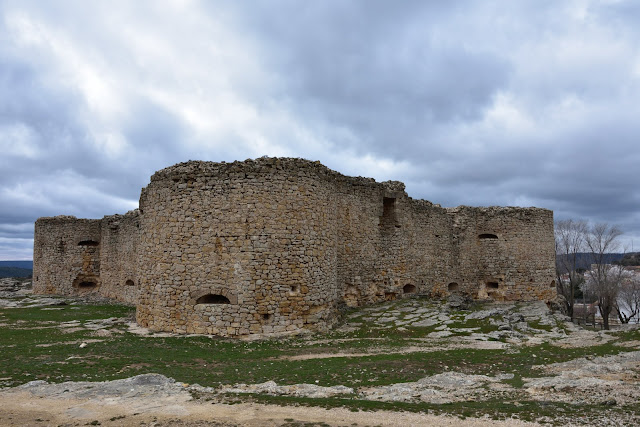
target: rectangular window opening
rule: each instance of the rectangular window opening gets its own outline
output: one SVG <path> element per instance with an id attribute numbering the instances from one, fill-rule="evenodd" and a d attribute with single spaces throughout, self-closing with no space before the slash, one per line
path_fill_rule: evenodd
<path id="1" fill-rule="evenodd" d="M 383 197 L 383 213 L 380 219 L 380 224 L 383 228 L 394 227 L 400 227 L 396 220 L 396 198 Z"/>

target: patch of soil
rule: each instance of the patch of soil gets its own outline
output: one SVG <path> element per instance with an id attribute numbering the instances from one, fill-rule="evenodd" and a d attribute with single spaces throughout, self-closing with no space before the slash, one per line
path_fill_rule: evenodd
<path id="1" fill-rule="evenodd" d="M 103 399 L 55 398 L 45 397 L 35 398 L 27 392 L 8 393 L 2 392 L 0 396 L 0 426 L 63 425 L 140 426 L 144 425 L 163 426 L 239 426 L 258 427 L 308 425 L 351 426 L 435 426 L 442 427 L 449 426 L 472 427 L 495 426 L 534 426 L 539 425 L 518 420 L 497 421 L 486 418 L 468 418 L 463 420 L 452 416 L 383 411 L 369 412 L 355 412 L 341 408 L 326 409 L 314 407 L 303 407 L 268 405 L 253 403 L 228 404 L 193 401 L 179 401 L 151 396 L 117 401 Z"/>

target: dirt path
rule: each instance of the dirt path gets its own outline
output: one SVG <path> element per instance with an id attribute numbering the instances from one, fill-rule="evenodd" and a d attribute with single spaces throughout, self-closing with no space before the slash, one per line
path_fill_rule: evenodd
<path id="1" fill-rule="evenodd" d="M 381 411 L 373 412 L 353 412 L 346 409 L 326 409 L 311 407 L 282 406 L 245 403 L 231 405 L 196 401 L 186 401 L 180 398 L 159 398 L 152 396 L 125 400 L 117 399 L 69 399 L 38 397 L 26 392 L 8 391 L 0 393 L 0 426 L 79 426 L 90 425 L 113 426 L 138 426 L 142 425 L 165 426 L 275 426 L 311 423 L 323 423 L 333 426 L 455 426 L 532 426 L 537 425 L 516 420 L 494 421 L 487 419 L 461 419 L 448 416 Z"/>

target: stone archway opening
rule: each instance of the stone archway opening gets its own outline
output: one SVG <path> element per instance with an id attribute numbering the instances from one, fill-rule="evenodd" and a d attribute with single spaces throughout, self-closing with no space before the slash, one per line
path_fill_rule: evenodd
<path id="1" fill-rule="evenodd" d="M 403 288 L 403 292 L 404 294 L 408 294 L 415 293 L 417 289 L 415 285 L 411 284 L 406 284 Z"/>
<path id="2" fill-rule="evenodd" d="M 196 304 L 230 304 L 230 300 L 226 297 L 222 295 L 218 294 L 207 294 L 200 297 L 196 300 Z"/>
<path id="3" fill-rule="evenodd" d="M 89 275 L 81 274 L 73 281 L 72 285 L 75 290 L 80 293 L 90 293 L 96 290 L 100 287 L 100 282 L 99 277 L 93 275 Z"/>
<path id="4" fill-rule="evenodd" d="M 127 281 L 126 279 L 125 285 L 128 286 L 135 286 L 135 284 L 133 280 L 129 279 Z"/>
<path id="5" fill-rule="evenodd" d="M 448 284 L 448 291 L 450 292 L 454 292 L 458 290 L 459 290 L 459 284 L 455 282 L 452 282 Z"/>

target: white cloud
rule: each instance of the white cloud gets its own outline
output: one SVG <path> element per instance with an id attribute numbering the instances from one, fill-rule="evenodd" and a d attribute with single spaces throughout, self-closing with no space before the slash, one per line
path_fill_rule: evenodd
<path id="1" fill-rule="evenodd" d="M 38 148 L 34 141 L 35 136 L 32 130 L 22 123 L 12 123 L 4 125 L 0 125 L 0 151 L 4 157 L 24 157 L 30 159 L 36 159 L 39 155 Z"/>

